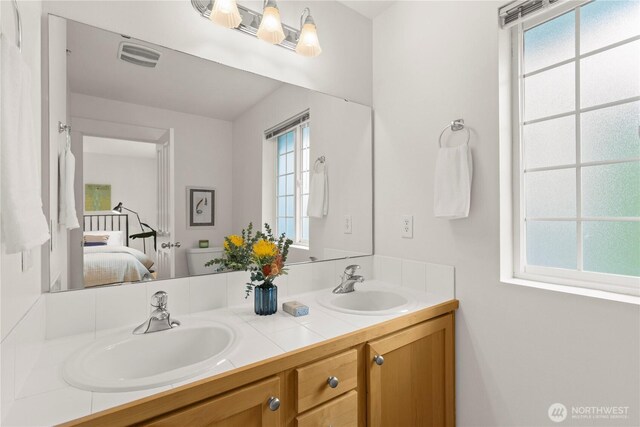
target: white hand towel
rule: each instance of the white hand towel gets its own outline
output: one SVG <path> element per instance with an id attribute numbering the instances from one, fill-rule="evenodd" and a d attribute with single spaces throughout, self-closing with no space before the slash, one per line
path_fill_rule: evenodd
<path id="1" fill-rule="evenodd" d="M 318 162 L 314 167 L 311 173 L 309 195 L 307 210 L 307 216 L 314 218 L 322 218 L 328 214 L 328 190 L 328 172 L 326 163 L 322 163 Z"/>
<path id="2" fill-rule="evenodd" d="M 468 144 L 464 144 L 456 147 L 441 147 L 438 152 L 435 171 L 434 190 L 434 213 L 436 217 L 451 219 L 456 219 L 468 217 L 470 206 L 471 187 L 472 179 L 472 157 Z"/>
<path id="3" fill-rule="evenodd" d="M 59 177 L 60 181 L 59 206 L 59 223 L 69 229 L 74 229 L 79 227 L 75 205 L 74 182 L 75 172 L 75 158 L 70 148 L 66 148 L 59 156 Z"/>
<path id="4" fill-rule="evenodd" d="M 41 245 L 49 239 L 48 225 L 42 209 L 38 152 L 39 138 L 35 138 L 33 114 L 31 99 L 31 71 L 16 46 L 8 42 L 7 37 L 1 37 L 1 89 L 2 99 L 1 112 L 0 151 L 2 222 L 2 235 L 7 253 L 19 253 Z"/>

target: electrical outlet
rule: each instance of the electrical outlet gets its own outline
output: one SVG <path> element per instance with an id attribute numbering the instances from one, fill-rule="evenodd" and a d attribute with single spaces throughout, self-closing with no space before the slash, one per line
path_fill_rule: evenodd
<path id="1" fill-rule="evenodd" d="M 413 238 L 413 216 L 411 215 L 403 215 L 401 219 L 401 237 L 404 238 Z"/>
<path id="2" fill-rule="evenodd" d="M 345 215 L 344 217 L 343 228 L 344 234 L 352 234 L 352 219 L 351 215 Z"/>

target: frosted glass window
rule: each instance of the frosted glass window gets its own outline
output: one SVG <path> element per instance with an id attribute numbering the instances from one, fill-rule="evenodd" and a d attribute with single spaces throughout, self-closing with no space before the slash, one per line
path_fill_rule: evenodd
<path id="1" fill-rule="evenodd" d="M 286 172 L 288 173 L 292 173 L 294 172 L 295 164 L 295 153 L 291 152 L 287 154 L 286 164 L 287 162 L 286 168 Z"/>
<path id="2" fill-rule="evenodd" d="M 640 16 L 640 1 L 595 0 L 588 2 L 564 2 L 569 11 L 554 17 L 551 12 L 547 21 L 536 20 L 537 25 L 523 31 L 527 23 L 514 28 L 513 40 L 518 40 L 512 76 L 520 89 L 514 93 L 514 118 L 519 122 L 517 155 L 519 170 L 514 176 L 514 188 L 521 190 L 514 206 L 519 215 L 521 232 L 514 236 L 514 244 L 523 256 L 514 258 L 517 276 L 538 281 L 538 275 L 547 276 L 555 282 L 567 284 L 566 280 L 575 280 L 604 285 L 602 289 L 612 291 L 607 285 L 630 286 L 640 293 L 640 218 L 640 41 Z M 558 275 L 558 268 L 566 270 Z"/>
<path id="3" fill-rule="evenodd" d="M 637 131 L 640 127 L 640 102 L 633 102 L 616 106 L 583 113 L 581 119 L 581 153 L 583 162 L 610 160 L 621 160 L 631 158 L 640 158 L 640 135 Z"/>
<path id="4" fill-rule="evenodd" d="M 591 221 L 583 223 L 584 259 L 584 269 L 588 271 L 635 276 L 640 276 L 640 222 L 620 222 Z"/>
<path id="5" fill-rule="evenodd" d="M 288 175 L 286 175 L 286 186 L 287 190 L 286 194 L 291 194 L 291 195 L 295 194 L 294 177 L 293 173 Z"/>
<path id="6" fill-rule="evenodd" d="M 310 153 L 311 147 L 309 122 L 304 122 L 276 138 L 277 163 L 276 168 L 276 205 L 275 214 L 276 234 L 284 234 L 298 245 L 308 245 L 309 225 L 309 219 L 306 214 L 309 195 L 310 167 L 311 163 Z"/>
<path id="7" fill-rule="evenodd" d="M 583 108 L 620 100 L 640 95 L 640 40 L 638 40 L 598 54 L 581 59 L 581 107 Z"/>
<path id="8" fill-rule="evenodd" d="M 302 148 L 308 148 L 309 146 L 310 141 L 309 128 L 308 126 L 304 126 L 303 129 Z"/>
<path id="9" fill-rule="evenodd" d="M 527 218 L 576 217 L 576 172 L 574 168 L 555 170 L 525 173 L 526 213 Z"/>
<path id="10" fill-rule="evenodd" d="M 597 166 L 582 167 L 582 190 L 583 216 L 590 217 L 640 217 L 640 162 L 631 162 Z"/>
<path id="11" fill-rule="evenodd" d="M 575 164 L 576 157 L 575 150 L 576 146 L 575 141 L 575 116 L 573 115 L 556 119 L 539 122 L 523 126 L 523 137 L 525 161 L 525 165 L 526 169 L 561 165 Z"/>
<path id="12" fill-rule="evenodd" d="M 581 53 L 586 53 L 605 46 L 636 36 L 640 34 L 640 2 L 636 0 L 615 1 L 611 0 L 596 0 L 581 7 L 580 16 L 581 23 L 580 28 L 580 33 L 581 43 L 580 47 Z"/>
<path id="13" fill-rule="evenodd" d="M 289 152 L 294 151 L 295 147 L 295 133 L 292 131 L 287 133 L 287 152 Z"/>
<path id="14" fill-rule="evenodd" d="M 286 194 L 286 180 L 285 176 L 280 176 L 278 179 L 278 195 Z"/>
<path id="15" fill-rule="evenodd" d="M 561 268 L 572 269 L 577 269 L 576 221 L 527 221 L 526 226 L 527 263 L 530 265 Z"/>
<path id="16" fill-rule="evenodd" d="M 285 232 L 287 237 L 293 239 L 295 238 L 295 222 L 294 218 L 287 218 L 287 225 L 286 232 Z"/>
<path id="17" fill-rule="evenodd" d="M 528 30 L 524 33 L 524 69 L 525 73 L 537 70 L 571 58 L 575 56 L 575 12 L 571 11 L 558 17 L 532 28 Z"/>
<path id="18" fill-rule="evenodd" d="M 525 119 L 526 121 L 571 111 L 575 109 L 575 65 L 573 62 L 559 67 L 554 68 L 535 75 L 524 78 L 524 92 L 525 100 L 524 105 Z"/>

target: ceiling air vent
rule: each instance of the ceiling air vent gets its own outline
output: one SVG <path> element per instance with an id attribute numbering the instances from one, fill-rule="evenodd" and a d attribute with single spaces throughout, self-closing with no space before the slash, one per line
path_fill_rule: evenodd
<path id="1" fill-rule="evenodd" d="M 122 42 L 119 47 L 118 56 L 121 60 L 137 65 L 150 68 L 156 67 L 161 54 L 157 51 L 148 47 L 127 42 Z"/>

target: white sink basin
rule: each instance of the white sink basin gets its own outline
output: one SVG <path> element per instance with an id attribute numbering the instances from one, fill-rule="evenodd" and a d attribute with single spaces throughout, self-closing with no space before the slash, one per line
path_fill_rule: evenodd
<path id="1" fill-rule="evenodd" d="M 361 288 L 349 293 L 343 294 L 335 294 L 331 293 L 322 295 L 318 297 L 318 303 L 323 306 L 332 310 L 351 314 L 368 315 L 385 315 L 400 314 L 408 311 L 415 305 L 410 296 L 400 290 L 380 289 L 373 289 L 371 290 L 361 289 L 367 285 L 365 283 Z"/>
<path id="2" fill-rule="evenodd" d="M 117 334 L 99 339 L 90 344 L 72 356 L 66 361 L 63 372 L 65 380 L 74 387 L 97 392 L 120 392 L 147 389 L 175 383 L 205 372 L 225 360 L 224 355 L 228 353 L 236 342 L 236 333 L 228 326 L 218 322 L 194 320 L 173 329 L 141 335 L 134 335 L 130 332 Z"/>

